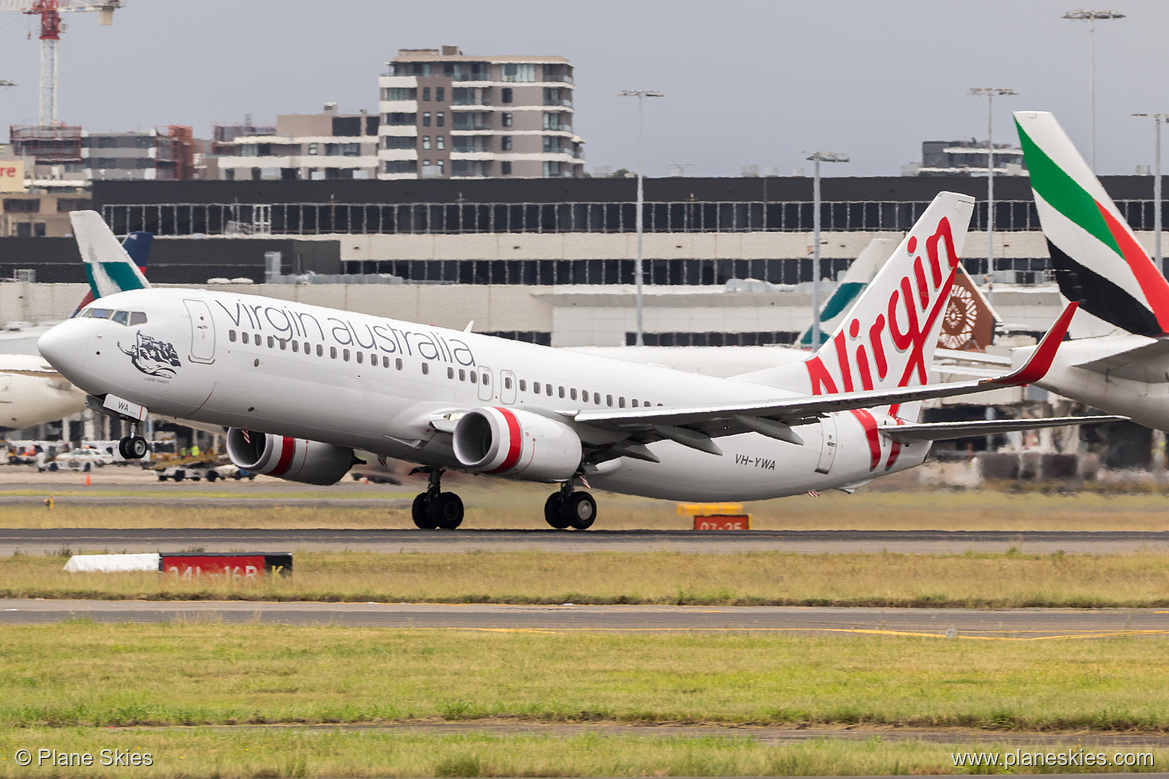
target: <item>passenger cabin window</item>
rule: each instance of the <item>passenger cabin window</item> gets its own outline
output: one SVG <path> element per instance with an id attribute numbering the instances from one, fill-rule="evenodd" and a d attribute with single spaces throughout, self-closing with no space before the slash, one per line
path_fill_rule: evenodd
<path id="1" fill-rule="evenodd" d="M 511 377 L 506 377 L 504 380 L 504 387 L 510 390 L 512 387 L 512 381 Z"/>
<path id="2" fill-rule="evenodd" d="M 299 342 L 293 341 L 291 342 L 292 350 L 295 353 L 299 353 Z"/>
<path id="3" fill-rule="evenodd" d="M 533 382 L 533 392 L 537 394 L 541 392 L 541 382 Z"/>
<path id="4" fill-rule="evenodd" d="M 287 341 L 283 339 L 279 339 L 279 346 L 282 351 L 286 349 L 287 345 Z"/>
<path id="5" fill-rule="evenodd" d="M 624 408 L 625 406 L 625 399 L 623 396 L 618 398 L 618 404 L 620 408 Z"/>
<path id="6" fill-rule="evenodd" d="M 520 379 L 519 382 L 519 390 L 522 391 L 527 391 L 526 380 Z"/>
<path id="7" fill-rule="evenodd" d="M 246 345 L 247 344 L 249 343 L 249 334 L 245 332 L 244 331 L 241 335 L 241 339 L 242 343 Z"/>
<path id="8" fill-rule="evenodd" d="M 577 399 L 577 389 L 575 388 L 571 388 L 570 391 L 570 397 L 573 401 Z"/>
<path id="9" fill-rule="evenodd" d="M 637 408 L 639 406 L 639 402 L 636 398 L 631 401 L 631 404 L 633 408 Z"/>
<path id="10" fill-rule="evenodd" d="M 337 351 L 336 347 L 330 347 L 329 351 L 330 353 L 330 358 L 332 359 L 336 359 L 337 355 Z"/>
<path id="11" fill-rule="evenodd" d="M 350 358 L 350 351 L 347 349 L 343 349 L 342 352 L 343 357 L 343 361 L 344 361 L 348 362 Z"/>
<path id="12" fill-rule="evenodd" d="M 356 351 L 355 356 L 356 361 L 359 365 L 363 363 L 364 355 L 360 351 Z"/>
<path id="13" fill-rule="evenodd" d="M 447 378 L 453 380 L 454 378 L 455 372 L 453 368 L 454 367 L 448 367 L 447 372 Z"/>
<path id="14" fill-rule="evenodd" d="M 423 375 L 429 375 L 429 363 L 422 363 L 421 370 Z"/>
<path id="15" fill-rule="evenodd" d="M 229 330 L 228 334 L 228 338 L 229 342 L 236 342 L 237 338 L 236 330 Z"/>
<path id="16" fill-rule="evenodd" d="M 459 381 L 466 381 L 466 371 L 463 369 L 459 369 L 458 374 Z"/>
<path id="17" fill-rule="evenodd" d="M 613 407 L 613 396 L 611 395 L 606 395 L 606 402 L 609 407 Z"/>
<path id="18" fill-rule="evenodd" d="M 400 358 L 396 358 L 396 369 L 400 371 L 403 369 L 403 360 Z"/>
<path id="19" fill-rule="evenodd" d="M 545 384 L 546 395 L 550 398 L 553 394 L 553 388 L 551 384 Z"/>
<path id="20" fill-rule="evenodd" d="M 273 336 L 267 336 L 267 347 L 270 349 L 274 347 L 275 339 Z"/>
<path id="21" fill-rule="evenodd" d="M 475 371 L 471 371 L 469 375 L 471 383 L 477 383 L 478 379 L 477 374 Z"/>
<path id="22" fill-rule="evenodd" d="M 322 357 L 324 352 L 323 347 L 323 345 L 319 344 L 316 347 L 316 356 L 321 357 Z"/>

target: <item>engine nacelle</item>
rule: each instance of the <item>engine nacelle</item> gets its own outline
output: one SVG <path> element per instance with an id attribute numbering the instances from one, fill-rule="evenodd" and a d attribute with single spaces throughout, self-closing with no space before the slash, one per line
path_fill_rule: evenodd
<path id="1" fill-rule="evenodd" d="M 335 484 L 349 471 L 354 461 L 354 450 L 309 440 L 258 433 L 233 428 L 228 431 L 226 447 L 231 461 L 241 469 L 297 482 L 321 485 Z"/>
<path id="2" fill-rule="evenodd" d="M 534 481 L 557 481 L 571 478 L 576 473 L 582 458 L 581 440 L 574 430 L 566 424 L 523 410 L 495 407 L 480 407 L 467 412 L 458 420 L 453 433 L 453 450 L 459 462 L 470 471 L 497 474 L 503 474 Z"/>

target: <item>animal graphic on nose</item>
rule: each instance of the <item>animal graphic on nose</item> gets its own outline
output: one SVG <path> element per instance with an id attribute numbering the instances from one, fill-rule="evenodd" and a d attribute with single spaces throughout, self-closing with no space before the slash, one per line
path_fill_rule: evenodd
<path id="1" fill-rule="evenodd" d="M 135 368 L 146 375 L 169 378 L 175 376 L 178 371 L 174 370 L 181 365 L 176 349 L 172 344 L 146 335 L 139 331 L 136 335 L 136 342 L 128 348 L 122 346 L 119 341 L 118 345 L 119 349 L 129 356 Z"/>

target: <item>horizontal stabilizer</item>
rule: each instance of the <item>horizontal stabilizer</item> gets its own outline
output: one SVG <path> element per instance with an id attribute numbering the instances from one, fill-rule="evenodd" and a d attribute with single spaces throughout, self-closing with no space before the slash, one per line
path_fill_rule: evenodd
<path id="1" fill-rule="evenodd" d="M 1169 382 L 1169 338 L 1143 342 L 1134 348 L 1124 349 L 1105 357 L 1077 364 L 1075 367 L 1097 373 L 1106 374 L 1110 377 L 1135 381 L 1162 384 Z"/>
<path id="2" fill-rule="evenodd" d="M 1090 416 L 1005 420 L 984 420 L 965 422 L 926 423 L 903 425 L 891 425 L 880 428 L 880 432 L 887 437 L 900 443 L 909 443 L 992 435 L 1018 431 L 1073 425 L 1123 421 L 1129 421 L 1126 416 Z"/>

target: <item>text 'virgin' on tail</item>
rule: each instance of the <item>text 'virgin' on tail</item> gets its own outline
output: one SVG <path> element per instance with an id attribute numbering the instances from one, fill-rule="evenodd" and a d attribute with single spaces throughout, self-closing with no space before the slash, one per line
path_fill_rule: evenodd
<path id="1" fill-rule="evenodd" d="M 738 379 L 819 395 L 926 384 L 975 201 L 967 195 L 945 192 L 938 194 L 822 347 L 805 362 L 744 375 Z"/>
<path id="2" fill-rule="evenodd" d="M 1169 332 L 1169 285 L 1143 250 L 1123 216 L 1052 114 L 1020 111 L 1014 115 L 1042 229 L 1048 244 L 1052 266 L 1062 294 L 1069 300 L 1079 302 L 1086 312 L 1137 335 L 1158 336 Z"/>

